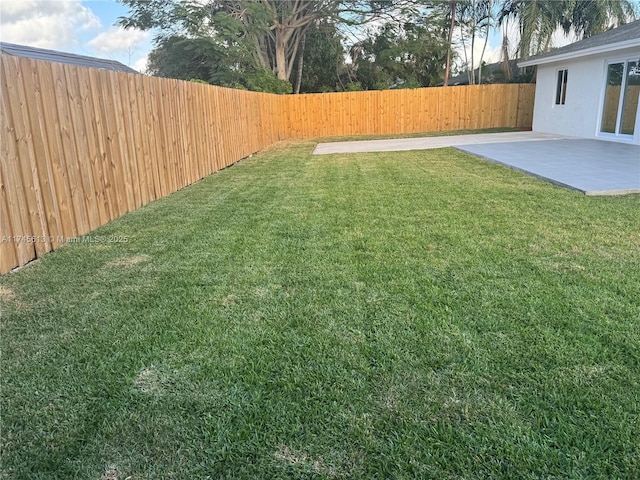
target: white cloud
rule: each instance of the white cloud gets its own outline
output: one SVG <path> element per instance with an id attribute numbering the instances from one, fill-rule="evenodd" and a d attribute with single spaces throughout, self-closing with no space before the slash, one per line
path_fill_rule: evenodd
<path id="1" fill-rule="evenodd" d="M 103 31 L 87 43 L 87 46 L 103 55 L 111 56 L 117 54 L 129 53 L 134 51 L 145 43 L 149 41 L 151 35 L 148 31 L 144 31 L 135 29 L 124 29 L 120 27 L 110 27 L 107 31 Z"/>
<path id="2" fill-rule="evenodd" d="M 132 68 L 137 71 L 141 73 L 146 73 L 148 61 L 148 55 L 145 55 L 134 62 Z"/>
<path id="3" fill-rule="evenodd" d="M 477 38 L 473 47 L 473 56 L 474 68 L 476 68 L 480 65 L 481 61 L 487 64 L 495 63 L 501 61 L 501 46 L 491 46 L 488 42 L 485 49 L 484 44 L 484 38 Z M 467 42 L 464 50 L 461 44 L 458 46 L 459 60 L 459 64 L 464 64 L 465 58 L 471 63 L 471 45 Z M 465 55 L 465 48 L 466 50 L 466 58 Z"/>
<path id="4" fill-rule="evenodd" d="M 563 30 L 561 28 L 557 28 L 552 37 L 552 45 L 551 43 L 552 48 L 558 48 L 575 42 L 579 40 L 572 27 L 569 35 L 565 35 Z"/>
<path id="5" fill-rule="evenodd" d="M 478 35 L 475 40 L 473 47 L 473 58 L 474 68 L 478 67 L 482 61 L 488 64 L 500 61 L 501 51 L 501 46 L 493 46 L 488 41 L 485 49 L 485 38 Z M 454 48 L 457 53 L 457 57 L 456 64 L 466 70 L 465 64 L 472 62 L 472 50 L 470 38 L 465 38 L 464 45 L 458 31 L 454 35 Z"/>
<path id="6" fill-rule="evenodd" d="M 56 1 L 44 0 L 21 0 L 17 1 L 0 1 L 0 39 L 7 42 L 22 44 L 43 48 L 62 49 L 69 49 L 78 44 L 77 33 L 101 28 L 101 22 L 90 9 L 82 5 L 81 0 L 60 0 Z"/>

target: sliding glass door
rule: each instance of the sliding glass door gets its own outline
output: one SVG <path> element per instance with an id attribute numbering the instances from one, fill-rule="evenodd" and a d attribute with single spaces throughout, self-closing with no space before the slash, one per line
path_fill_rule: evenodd
<path id="1" fill-rule="evenodd" d="M 612 134 L 618 136 L 633 136 L 635 130 L 639 96 L 640 92 L 640 60 L 629 60 L 624 62 L 610 63 L 607 68 L 607 74 L 604 103 L 602 112 L 600 132 L 607 134 Z"/>

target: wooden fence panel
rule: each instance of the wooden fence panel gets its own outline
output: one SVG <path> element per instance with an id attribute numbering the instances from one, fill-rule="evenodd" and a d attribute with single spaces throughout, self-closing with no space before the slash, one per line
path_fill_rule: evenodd
<path id="1" fill-rule="evenodd" d="M 84 234 L 153 200 L 169 194 L 272 144 L 281 136 L 279 120 L 281 97 L 273 95 L 233 90 L 185 82 L 57 64 L 2 55 L 1 64 L 0 204 L 0 274 L 22 265 L 60 245 L 71 237 Z"/>
<path id="2" fill-rule="evenodd" d="M 312 94 L 281 97 L 279 114 L 281 138 L 310 138 L 330 136 L 416 133 L 421 132 L 504 127 L 530 128 L 532 118 L 534 85 L 509 84 L 505 85 L 487 85 L 428 88 L 424 89 Z"/>
<path id="3" fill-rule="evenodd" d="M 33 148 L 30 171 L 24 169 L 27 163 L 23 161 L 23 185 L 30 190 L 26 197 L 29 203 L 32 233 L 42 241 L 35 242 L 36 254 L 41 255 L 58 245 L 58 237 L 65 228 L 74 228 L 74 223 L 69 211 L 68 195 L 63 174 L 65 153 L 62 145 L 63 139 L 52 130 L 60 125 L 55 104 L 42 105 L 42 96 L 49 94 L 55 96 L 52 76 L 39 80 L 31 65 L 27 69 L 21 70 L 18 76 L 23 80 L 24 92 L 33 92 L 31 99 L 21 104 L 21 111 L 24 123 L 16 122 L 16 132 L 21 131 L 30 138 L 30 142 Z M 45 218 L 42 208 L 44 204 L 50 206 L 50 214 Z M 25 125 L 28 131 L 21 130 Z M 64 145 L 69 149 L 67 140 Z M 49 163 L 46 158 L 52 158 Z M 12 108 L 17 105 L 14 101 Z M 50 137 L 53 141 L 49 142 Z"/>
<path id="4" fill-rule="evenodd" d="M 14 227 L 19 229 L 12 232 L 0 232 L 1 236 L 15 239 L 18 256 L 21 262 L 29 261 L 33 256 L 50 250 L 49 235 L 49 226 L 44 212 L 38 171 L 32 141 L 32 134 L 25 103 L 27 98 L 22 81 L 23 73 L 14 62 L 3 62 L 3 113 L 8 116 L 8 130 L 12 133 L 7 140 L 10 144 L 11 153 L 7 160 L 6 168 L 9 212 Z M 43 237 L 47 242 L 37 247 L 24 238 Z M 50 217 L 54 222 L 56 218 L 53 213 Z"/>
<path id="5" fill-rule="evenodd" d="M 500 85 L 280 96 L 149 77 L 4 56 L 1 56 L 0 167 L 0 275 L 59 246 L 69 238 L 86 233 L 157 198 L 161 198 L 280 140 L 334 136 L 409 133 L 471 128 L 506 127 L 531 128 L 534 90 L 533 85 Z"/>
<path id="6" fill-rule="evenodd" d="M 23 264 L 36 257 L 35 244 L 20 241 L 16 236 L 21 232 L 30 232 L 30 217 L 26 205 L 25 190 L 20 174 L 20 157 L 17 146 L 18 142 L 14 125 L 16 119 L 12 114 L 9 99 L 15 87 L 16 71 L 10 70 L 11 64 L 3 62 L 1 73 L 2 80 L 0 120 L 2 129 L 0 133 L 0 191 L 2 195 L 1 214 L 0 219 L 2 228 L 0 232 L 0 262 L 1 274 L 18 265 Z"/>

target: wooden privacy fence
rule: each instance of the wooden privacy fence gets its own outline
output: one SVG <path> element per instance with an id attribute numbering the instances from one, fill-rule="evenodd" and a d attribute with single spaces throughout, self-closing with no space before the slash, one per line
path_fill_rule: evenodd
<path id="1" fill-rule="evenodd" d="M 381 134 L 494 127 L 531 127 L 534 87 L 530 85 L 500 85 L 352 93 L 281 96 L 222 88 L 194 83 L 31 60 L 2 55 L 1 59 L 0 164 L 0 275 L 153 200 L 161 198 L 282 139 L 340 135 Z"/>
<path id="2" fill-rule="evenodd" d="M 280 131 L 288 138 L 310 138 L 330 136 L 392 134 L 503 127 L 517 127 L 530 130 L 532 124 L 534 84 L 501 84 L 376 91 L 293 95 L 280 97 L 281 113 Z"/>

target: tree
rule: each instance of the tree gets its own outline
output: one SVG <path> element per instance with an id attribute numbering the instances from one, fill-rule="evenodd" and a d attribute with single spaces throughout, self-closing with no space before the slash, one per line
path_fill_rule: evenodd
<path id="1" fill-rule="evenodd" d="M 453 35 L 456 24 L 456 15 L 457 1 L 450 1 L 445 5 L 448 11 L 448 15 L 450 19 L 448 32 L 447 33 L 447 44 L 448 48 L 447 51 L 445 71 L 443 85 L 447 86 L 450 75 L 451 69 L 451 62 L 453 54 Z"/>
<path id="2" fill-rule="evenodd" d="M 574 4 L 573 8 L 568 10 L 561 23 L 565 33 L 568 34 L 572 28 L 581 37 L 588 37 L 596 34 L 601 33 L 615 25 L 622 24 L 634 18 L 636 14 L 634 6 L 632 2 L 624 0 L 584 0 L 580 1 L 574 0 Z"/>
<path id="3" fill-rule="evenodd" d="M 130 16 L 119 18 L 119 24 L 126 28 L 157 29 L 160 38 L 177 34 L 189 38 L 212 38 L 225 47 L 240 48 L 250 54 L 256 67 L 272 71 L 279 80 L 289 81 L 303 40 L 307 31 L 317 22 L 332 19 L 345 23 L 357 23 L 379 12 L 395 8 L 398 1 L 362 0 L 149 0 L 119 0 L 130 8 Z"/>
<path id="4" fill-rule="evenodd" d="M 196 79 L 208 81 L 211 75 L 210 66 L 217 63 L 219 57 L 216 50 L 202 44 L 202 40 L 196 40 L 178 36 L 164 38 L 157 47 L 151 51 L 148 57 L 147 73 L 157 76 L 185 80 Z"/>
<path id="5" fill-rule="evenodd" d="M 345 53 L 342 36 L 333 22 L 318 22 L 307 31 L 304 51 L 304 75 L 299 61 L 303 58 L 300 54 L 293 69 L 301 74 L 299 91 L 305 93 L 334 91 L 343 89 L 342 85 L 347 83 L 345 67 Z"/>
<path id="6" fill-rule="evenodd" d="M 479 67 L 479 78 L 476 80 L 475 71 L 476 58 L 475 55 L 475 44 L 478 39 L 484 38 L 483 48 L 479 59 L 477 63 L 482 64 L 483 59 L 490 31 L 493 25 L 493 0 L 465 0 L 457 3 L 458 10 L 457 14 L 461 40 L 465 59 L 466 68 L 469 78 L 469 84 L 472 85 L 481 82 L 481 70 Z M 467 54 L 467 41 L 471 45 Z"/>
<path id="7" fill-rule="evenodd" d="M 186 80 L 196 79 L 225 86 L 237 86 L 243 84 L 244 68 L 240 68 L 239 56 L 232 53 L 226 49 L 222 48 L 210 39 L 206 38 L 188 38 L 176 35 L 160 39 L 155 49 L 150 52 L 148 60 L 148 72 L 156 76 Z M 235 64 L 235 68 L 230 68 L 231 61 Z"/>
<path id="8" fill-rule="evenodd" d="M 499 15 L 499 23 L 511 18 L 517 21 L 520 33 L 519 55 L 521 59 L 550 50 L 553 33 L 561 26 L 567 35 L 573 29 L 579 38 L 601 32 L 616 25 L 626 22 L 635 17 L 635 9 L 633 3 L 628 0 L 560 0 L 556 1 L 540 0 L 504 0 Z"/>
<path id="9" fill-rule="evenodd" d="M 291 93 L 291 85 L 287 82 L 279 80 L 270 72 L 260 67 L 256 67 L 249 58 L 243 57 L 242 52 L 222 48 L 209 38 L 188 38 L 175 35 L 160 40 L 155 49 L 150 52 L 148 63 L 148 72 L 156 76 L 186 80 L 198 80 L 222 86 L 275 93 Z"/>
<path id="10" fill-rule="evenodd" d="M 355 45 L 351 50 L 351 55 L 356 68 L 356 76 L 355 81 L 360 83 L 363 89 L 412 88 L 437 85 L 441 80 L 445 69 L 448 46 L 446 40 L 447 19 L 435 10 L 408 21 L 384 24 L 367 39 Z"/>

